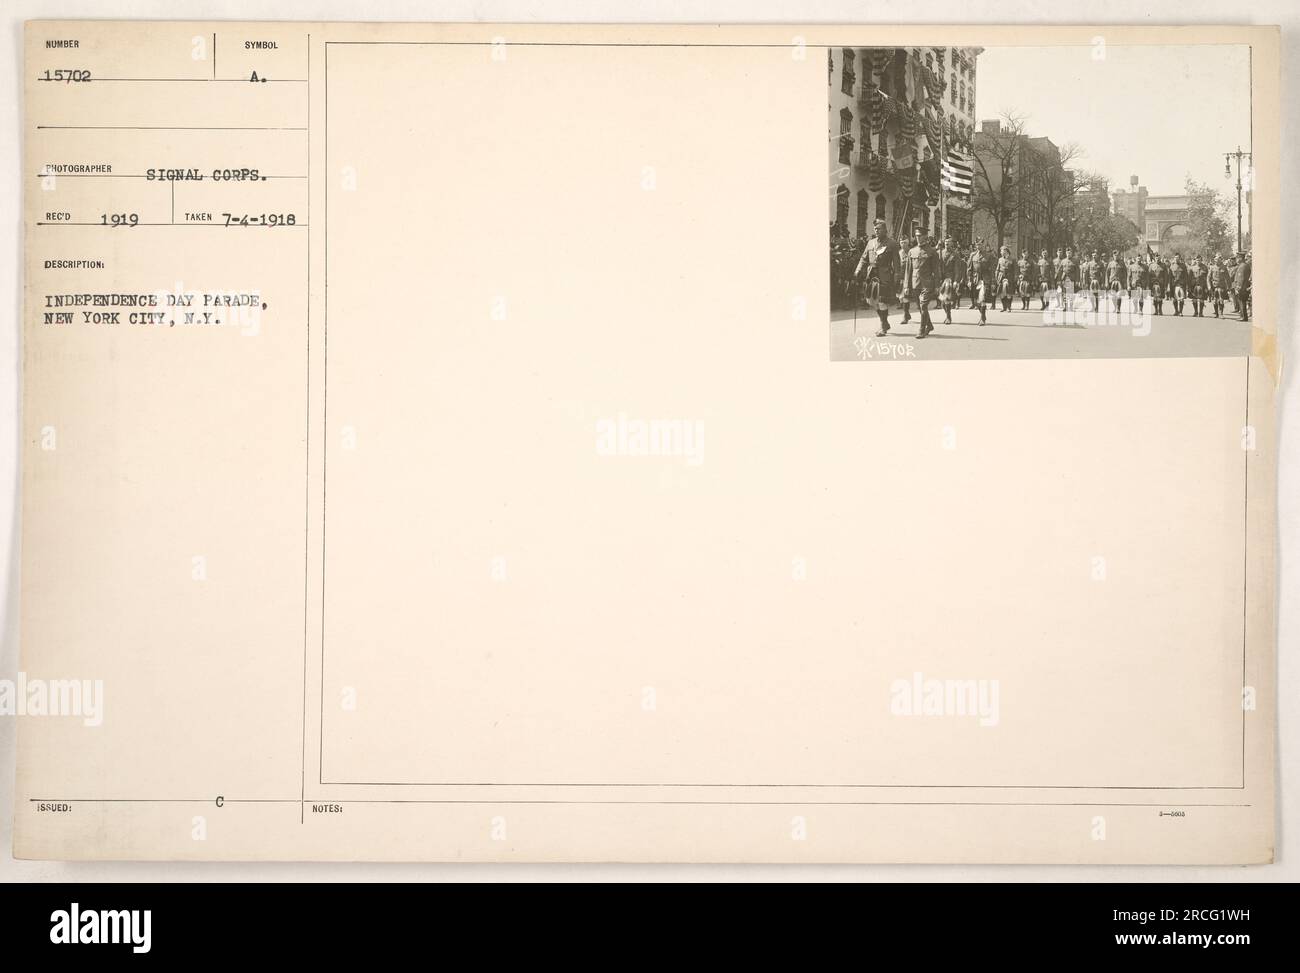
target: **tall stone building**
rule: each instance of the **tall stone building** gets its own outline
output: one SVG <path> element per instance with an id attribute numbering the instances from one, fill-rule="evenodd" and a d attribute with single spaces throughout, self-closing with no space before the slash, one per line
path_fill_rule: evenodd
<path id="1" fill-rule="evenodd" d="M 828 139 L 831 165 L 830 224 L 834 236 L 869 236 L 875 219 L 884 219 L 895 238 L 904 233 L 915 219 L 929 232 L 940 232 L 939 166 L 945 148 L 972 152 L 976 101 L 976 59 L 982 48 L 911 47 L 907 48 L 832 48 L 828 50 Z M 970 207 L 964 199 L 947 194 L 948 234 L 962 241 L 970 241 Z"/>

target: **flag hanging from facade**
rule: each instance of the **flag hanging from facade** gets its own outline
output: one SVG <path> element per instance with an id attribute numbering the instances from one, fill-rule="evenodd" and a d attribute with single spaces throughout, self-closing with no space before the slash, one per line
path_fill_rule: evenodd
<path id="1" fill-rule="evenodd" d="M 973 159 L 965 153 L 950 149 L 942 167 L 942 188 L 947 191 L 959 195 L 970 196 L 973 177 Z"/>

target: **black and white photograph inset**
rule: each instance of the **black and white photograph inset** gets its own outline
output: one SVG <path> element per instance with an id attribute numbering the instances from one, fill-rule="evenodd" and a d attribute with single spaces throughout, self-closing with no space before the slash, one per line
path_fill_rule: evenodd
<path id="1" fill-rule="evenodd" d="M 1251 343 L 1252 189 L 1250 46 L 1111 46 L 1099 35 L 1089 45 L 1021 48 L 943 47 L 833 48 L 827 49 L 829 201 L 830 358 L 836 360 L 1232 357 L 1248 355 Z"/>

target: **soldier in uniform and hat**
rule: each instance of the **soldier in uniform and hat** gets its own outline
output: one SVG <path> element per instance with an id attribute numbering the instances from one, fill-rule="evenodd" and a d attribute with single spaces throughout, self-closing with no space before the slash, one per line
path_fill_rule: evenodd
<path id="1" fill-rule="evenodd" d="M 1011 296 L 1015 288 L 1016 265 L 1009 246 L 1004 245 L 1001 249 L 1001 253 L 996 265 L 995 274 L 995 292 L 1004 312 L 1011 312 Z"/>
<path id="2" fill-rule="evenodd" d="M 1049 250 L 1043 249 L 1036 266 L 1039 293 L 1041 305 L 1040 310 L 1047 311 L 1049 294 L 1054 286 L 1056 268 L 1053 261 L 1049 258 Z"/>
<path id="3" fill-rule="evenodd" d="M 968 250 L 963 254 L 963 291 L 969 296 L 971 309 L 975 309 L 978 303 L 977 282 L 974 276 L 973 265 L 980 252 L 978 239 L 969 244 Z"/>
<path id="4" fill-rule="evenodd" d="M 1017 277 L 1017 287 L 1021 302 L 1021 311 L 1028 311 L 1030 296 L 1036 288 L 1036 281 L 1037 267 L 1030 258 L 1029 250 L 1023 250 L 1016 267 Z"/>
<path id="5" fill-rule="evenodd" d="M 1204 306 L 1208 295 L 1208 265 L 1202 260 L 1201 255 L 1197 252 L 1188 268 L 1190 285 L 1190 293 L 1195 317 L 1203 317 Z"/>
<path id="6" fill-rule="evenodd" d="M 923 339 L 934 330 L 929 315 L 929 303 L 935 298 L 939 279 L 939 259 L 928 238 L 923 234 L 919 222 L 913 222 L 913 245 L 904 261 L 902 290 L 903 300 L 908 303 L 914 296 L 920 308 L 920 326 L 917 338 Z"/>
<path id="7" fill-rule="evenodd" d="M 1104 288 L 1106 276 L 1106 270 L 1099 258 L 1098 252 L 1094 250 L 1082 269 L 1088 291 L 1091 311 L 1095 313 L 1099 310 L 1100 298 L 1100 293 Z"/>
<path id="8" fill-rule="evenodd" d="M 1242 254 L 1241 258 L 1233 272 L 1232 279 L 1232 285 L 1241 321 L 1247 321 L 1251 304 L 1251 256 L 1248 252 Z"/>
<path id="9" fill-rule="evenodd" d="M 1175 316 L 1182 316 L 1190 280 L 1188 268 L 1180 252 L 1175 254 L 1169 268 L 1169 284 Z"/>
<path id="10" fill-rule="evenodd" d="M 990 256 L 977 244 L 973 249 L 967 265 L 968 277 L 972 291 L 973 306 L 978 308 L 980 313 L 979 326 L 986 325 L 986 309 L 992 290 L 993 262 Z"/>
<path id="11" fill-rule="evenodd" d="M 1231 275 L 1221 254 L 1215 257 L 1207 272 L 1207 288 L 1215 319 L 1225 317 L 1225 307 L 1231 287 Z"/>
<path id="12" fill-rule="evenodd" d="M 944 240 L 943 247 L 938 256 L 940 285 L 939 290 L 939 302 L 945 313 L 945 324 L 952 324 L 951 311 L 958 300 L 960 283 L 965 275 L 964 262 L 952 239 L 949 237 Z"/>
<path id="13" fill-rule="evenodd" d="M 854 273 L 855 278 L 863 279 L 868 301 L 875 308 L 881 327 L 876 336 L 883 337 L 889 333 L 888 310 L 898 290 L 899 262 L 899 247 L 887 237 L 885 220 L 877 219 L 874 224 L 875 235 L 868 243 Z"/>
<path id="14" fill-rule="evenodd" d="M 1153 254 L 1149 264 L 1150 291 L 1153 304 L 1153 314 L 1159 316 L 1163 316 L 1163 304 L 1169 283 L 1169 270 L 1167 265 L 1158 254 Z"/>
<path id="15" fill-rule="evenodd" d="M 1118 251 L 1114 249 L 1106 268 L 1106 286 L 1110 292 L 1114 313 L 1119 314 L 1121 307 L 1122 296 L 1127 288 L 1127 268 Z"/>
<path id="16" fill-rule="evenodd" d="M 1226 290 L 1228 299 L 1231 304 L 1233 313 L 1239 313 L 1239 309 L 1236 301 L 1236 294 L 1231 282 L 1234 277 L 1236 268 L 1238 261 L 1238 255 L 1230 253 L 1226 259 L 1225 265 L 1227 272 L 1229 284 Z M 1227 313 L 1225 309 L 1225 318 Z"/>
<path id="17" fill-rule="evenodd" d="M 971 251 L 966 256 L 966 290 L 971 292 L 971 311 L 980 305 L 979 290 L 979 278 L 975 273 L 975 265 L 984 259 L 983 250 L 978 239 L 971 245 Z"/>
<path id="18" fill-rule="evenodd" d="M 913 245 L 922 231 L 920 221 L 913 219 L 910 225 L 910 233 L 906 240 L 900 240 L 900 262 L 901 266 L 899 302 L 903 311 L 902 324 L 908 324 L 911 320 L 910 308 L 912 300 L 916 299 L 905 287 L 901 278 L 906 275 L 908 256 Z"/>
<path id="19" fill-rule="evenodd" d="M 1058 305 L 1063 312 L 1073 311 L 1074 297 L 1079 287 L 1081 279 L 1081 267 L 1074 257 L 1073 248 L 1065 248 L 1056 268 L 1057 297 Z"/>
<path id="20" fill-rule="evenodd" d="M 1150 286 L 1150 271 L 1148 265 L 1142 260 L 1140 256 L 1135 254 L 1129 261 L 1126 270 L 1126 283 L 1132 307 L 1140 316 L 1144 309 L 1145 298 Z"/>

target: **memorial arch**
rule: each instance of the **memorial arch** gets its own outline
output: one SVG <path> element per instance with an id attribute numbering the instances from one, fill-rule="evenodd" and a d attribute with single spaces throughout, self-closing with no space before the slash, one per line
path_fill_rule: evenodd
<path id="1" fill-rule="evenodd" d="M 1185 195 L 1174 197 L 1147 197 L 1145 205 L 1143 243 L 1158 253 L 1166 252 L 1178 243 L 1181 238 L 1191 235 L 1191 227 L 1188 221 L 1188 199 Z"/>

